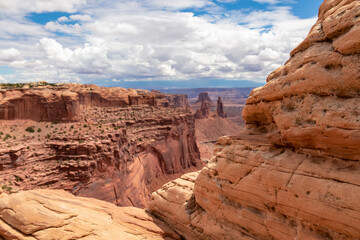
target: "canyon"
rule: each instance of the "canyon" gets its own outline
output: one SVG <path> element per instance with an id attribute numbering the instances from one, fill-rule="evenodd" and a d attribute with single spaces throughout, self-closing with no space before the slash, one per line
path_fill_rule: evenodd
<path id="1" fill-rule="evenodd" d="M 2 138 L 0 156 L 0 177 L 1 187 L 8 192 L 40 188 L 55 189 L 64 189 L 76 195 L 96 198 L 122 206 L 146 207 L 151 193 L 163 184 L 187 171 L 197 169 L 202 166 L 198 148 L 195 141 L 194 117 L 187 109 L 187 100 L 185 95 L 169 95 L 141 90 L 129 90 L 118 88 L 101 88 L 94 85 L 67 84 L 56 87 L 5 90 L 1 92 L 3 97 L 0 103 L 3 113 L 0 123 Z"/>
<path id="2" fill-rule="evenodd" d="M 22 119 L 33 115 L 31 111 L 26 115 L 17 114 L 24 101 L 3 100 L 2 118 L 18 120 L 0 122 L 7 131 L 1 144 L 1 181 L 8 184 L 0 190 L 0 236 L 5 239 L 119 239 L 178 239 L 235 240 L 266 239 L 329 240 L 360 239 L 360 43 L 360 2 L 351 0 L 325 0 L 320 7 L 318 19 L 305 40 L 292 51 L 288 61 L 269 75 L 266 85 L 252 91 L 244 106 L 243 115 L 245 125 L 242 132 L 233 136 L 224 136 L 217 140 L 212 157 L 202 169 L 195 138 L 195 119 L 182 96 L 172 97 L 155 91 L 123 90 L 124 97 L 112 106 L 114 93 L 104 93 L 104 98 L 93 97 L 89 86 L 73 86 L 75 94 L 52 95 L 50 107 L 62 101 L 62 116 L 58 123 L 39 122 Z M 34 133 L 25 133 L 23 137 L 27 145 L 17 146 L 13 135 L 29 126 L 33 127 Z M 43 181 L 45 188 L 62 188 L 81 196 L 98 197 L 109 202 L 75 196 L 62 190 L 44 189 L 29 190 Z M 120 205 L 141 206 L 147 211 L 131 207 L 116 207 L 111 202 Z M 46 107 L 42 116 L 45 120 L 53 110 Z M 55 183 L 45 181 L 61 176 Z M 18 188 L 9 190 L 9 181 Z M 14 90 L 10 90 L 11 99 L 20 99 L 13 96 Z M 108 189 L 99 193 L 99 185 Z M 209 117 L 197 120 L 212 121 Z M 70 91 L 48 88 L 52 91 Z M 33 94 L 38 89 L 29 89 Z"/>

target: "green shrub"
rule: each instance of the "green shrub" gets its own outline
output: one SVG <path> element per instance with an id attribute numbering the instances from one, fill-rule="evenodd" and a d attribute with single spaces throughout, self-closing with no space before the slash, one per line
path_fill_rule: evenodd
<path id="1" fill-rule="evenodd" d="M 10 137 L 11 139 L 11 135 L 7 134 L 6 135 L 3 139 L 3 141 L 5 141 L 9 139 Z"/>
<path id="2" fill-rule="evenodd" d="M 32 133 L 35 132 L 34 127 L 30 126 L 26 128 L 25 131 Z"/>

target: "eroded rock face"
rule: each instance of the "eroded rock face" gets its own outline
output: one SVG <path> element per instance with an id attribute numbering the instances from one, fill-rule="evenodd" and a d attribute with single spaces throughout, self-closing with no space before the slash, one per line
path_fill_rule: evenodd
<path id="1" fill-rule="evenodd" d="M 41 88 L 2 90 L 0 94 L 0 147 L 0 185 L 8 192 L 41 188 L 64 189 L 77 195 L 97 198 L 123 206 L 147 207 L 151 192 L 162 185 L 186 172 L 201 168 L 200 156 L 195 137 L 195 120 L 188 108 L 187 95 L 173 95 L 152 91 L 117 88 L 105 88 L 94 85 L 63 84 L 61 85 L 46 85 Z"/>
<path id="2" fill-rule="evenodd" d="M 165 185 L 163 189 L 154 193 L 151 208 L 155 214 L 166 221 L 189 239 L 343 239 L 360 239 L 360 152 L 360 63 L 359 46 L 360 36 L 358 35 L 360 6 L 360 1 L 336 0 L 327 0 L 320 6 L 319 19 L 306 39 L 291 53 L 291 57 L 284 66 L 271 73 L 265 86 L 252 92 L 243 111 L 246 127 L 244 134 L 234 137 L 224 137 L 218 140 L 215 155 L 207 166 L 202 169 L 195 181 L 193 193 L 174 185 L 172 192 L 186 192 L 183 202 L 177 201 L 170 203 L 180 206 L 187 205 L 195 196 L 194 211 L 183 210 L 178 213 L 166 207 L 171 198 L 166 193 L 169 186 Z M 185 219 L 184 224 L 177 228 L 173 224 L 178 216 Z"/>
<path id="3" fill-rule="evenodd" d="M 78 121 L 80 118 L 80 106 L 78 94 L 68 90 L 58 90 L 48 89 L 30 90 L 23 89 L 19 90 L 6 90 L 0 91 L 0 119 L 8 120 L 21 119 L 31 119 L 37 121 Z"/>
<path id="4" fill-rule="evenodd" d="M 218 117 L 226 118 L 226 113 L 224 112 L 224 108 L 222 100 L 220 96 L 219 95 L 217 102 L 217 111 L 216 113 Z"/>
<path id="5" fill-rule="evenodd" d="M 89 198 L 74 197 L 73 195 L 61 190 L 33 190 L 31 191 L 23 192 L 10 195 L 4 194 L 0 195 L 0 236 L 5 239 L 31 240 L 68 239 L 85 239 L 100 240 L 107 239 L 111 240 L 126 239 L 131 239 L 135 240 L 140 239 L 176 239 L 181 240 L 179 236 L 163 223 L 151 216 L 143 210 L 131 207 L 127 207 L 119 208 L 112 204 Z"/>
<path id="6" fill-rule="evenodd" d="M 195 117 L 195 118 L 199 119 L 203 119 L 208 118 L 212 115 L 211 114 L 210 102 L 204 100 L 204 101 L 201 102 L 201 106 L 200 108 L 196 110 Z"/>
<path id="7" fill-rule="evenodd" d="M 89 107 L 114 107 L 140 105 L 145 105 L 163 107 L 185 108 L 189 107 L 186 95 L 178 95 L 164 94 L 157 91 L 151 91 L 119 88 L 121 87 L 106 88 L 93 85 L 71 84 L 63 84 L 59 85 L 54 85 L 31 89 L 22 89 L 0 90 L 0 119 L 6 120 L 27 119 L 37 121 L 79 121 L 82 109 Z"/>
<path id="8" fill-rule="evenodd" d="M 133 206 L 145 208 L 152 192 L 168 181 L 177 177 L 186 172 L 201 168 L 199 149 L 196 145 L 194 119 L 191 113 L 184 109 L 158 108 L 147 106 L 132 106 L 134 107 L 91 108 L 81 117 L 87 120 L 81 123 L 62 123 L 54 124 L 38 122 L 34 130 L 43 129 L 40 133 L 36 130 L 33 134 L 25 131 L 23 125 L 1 126 L 1 129 L 14 129 L 17 138 L 13 137 L 1 143 L 0 158 L 0 180 L 2 187 L 7 188 L 11 187 L 11 191 L 41 188 L 64 189 L 80 196 L 92 197 L 114 203 L 120 206 Z M 24 138 L 21 136 L 23 130 Z"/>

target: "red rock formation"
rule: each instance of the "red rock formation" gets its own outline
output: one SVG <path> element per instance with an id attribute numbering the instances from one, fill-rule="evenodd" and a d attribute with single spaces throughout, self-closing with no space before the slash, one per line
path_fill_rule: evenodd
<path id="1" fill-rule="evenodd" d="M 80 105 L 80 109 L 77 116 L 80 122 L 51 124 L 46 122 L 20 121 L 0 121 L 0 135 L 4 140 L 0 142 L 0 182 L 5 186 L 12 186 L 12 191 L 35 189 L 41 187 L 57 189 L 65 189 L 77 195 L 92 197 L 104 200 L 123 206 L 146 207 L 152 191 L 158 188 L 166 182 L 188 171 L 192 171 L 201 167 L 199 152 L 195 139 L 194 119 L 192 113 L 185 109 L 162 107 L 164 95 L 140 90 L 126 90 L 98 88 L 94 86 L 71 85 L 66 87 L 71 90 L 48 89 L 38 90 L 28 90 L 26 94 L 36 92 L 37 96 L 48 96 L 43 98 L 49 100 L 48 94 L 69 92 L 75 96 Z M 125 92 L 126 97 L 115 98 L 121 91 Z M 31 115 L 25 115 L 31 118 L 37 117 L 34 110 Z M 10 92 L 22 93 L 23 90 L 11 90 Z M 112 107 L 113 101 L 122 106 Z M 45 105 L 35 105 L 39 108 Z"/>
<path id="2" fill-rule="evenodd" d="M 209 102 L 204 100 L 205 101 L 202 101 L 200 109 L 197 109 L 195 114 L 195 118 L 200 119 L 204 119 L 210 117 L 211 115 L 210 103 Z"/>
<path id="3" fill-rule="evenodd" d="M 224 111 L 223 103 L 221 98 L 219 95 L 217 102 L 217 116 L 219 117 L 226 118 L 226 113 Z"/>
<path id="4" fill-rule="evenodd" d="M 30 119 L 36 121 L 80 121 L 80 108 L 93 107 L 113 107 L 139 105 L 161 106 L 166 107 L 185 108 L 189 107 L 186 95 L 178 95 L 164 94 L 154 91 L 150 92 L 145 90 L 126 89 L 117 87 L 111 88 L 99 87 L 95 85 L 67 84 L 53 86 L 43 86 L 42 88 L 2 90 L 0 92 L 0 119 L 6 120 L 23 119 Z"/>
<path id="5" fill-rule="evenodd" d="M 202 103 L 204 101 L 208 101 L 211 106 L 213 104 L 207 92 L 201 92 L 198 96 L 198 98 L 196 102 L 197 103 Z"/>
<path id="6" fill-rule="evenodd" d="M 170 186 L 166 185 L 154 194 L 150 209 L 168 223 L 187 239 L 328 239 L 360 239 L 360 180 L 358 176 L 360 169 L 360 83 L 360 63 L 359 26 L 360 2 L 351 0 L 325 0 L 320 8 L 318 20 L 306 39 L 291 53 L 291 57 L 284 66 L 271 73 L 265 86 L 254 90 L 247 101 L 243 114 L 247 128 L 242 136 L 219 138 L 215 155 L 207 166 L 202 169 L 197 177 L 192 191 L 187 182 L 178 181 Z"/>
<path id="7" fill-rule="evenodd" d="M 0 119 L 8 120 L 21 119 L 31 119 L 37 121 L 75 121 L 79 120 L 80 114 L 80 107 L 78 95 L 72 91 L 64 90 L 30 90 L 23 89 L 19 90 L 6 90 L 0 91 Z"/>
<path id="8" fill-rule="evenodd" d="M 186 108 L 186 109 L 190 107 L 189 104 L 187 95 L 181 94 L 165 94 L 165 96 L 168 102 L 170 107 L 181 108 Z"/>

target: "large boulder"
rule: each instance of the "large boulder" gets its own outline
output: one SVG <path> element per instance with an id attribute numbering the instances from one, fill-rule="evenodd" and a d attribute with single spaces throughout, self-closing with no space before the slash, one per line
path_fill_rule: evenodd
<path id="1" fill-rule="evenodd" d="M 106 239 L 110 240 L 127 239 L 131 239 L 135 240 L 140 239 L 176 239 L 181 240 L 179 236 L 163 223 L 151 216 L 143 210 L 131 207 L 127 207 L 119 208 L 112 204 L 89 198 L 85 198 L 75 197 L 69 193 L 61 190 L 32 190 L 9 195 L 3 193 L 0 197 L 0 236 L 5 239 L 30 240 L 82 239 L 101 240 Z"/>

